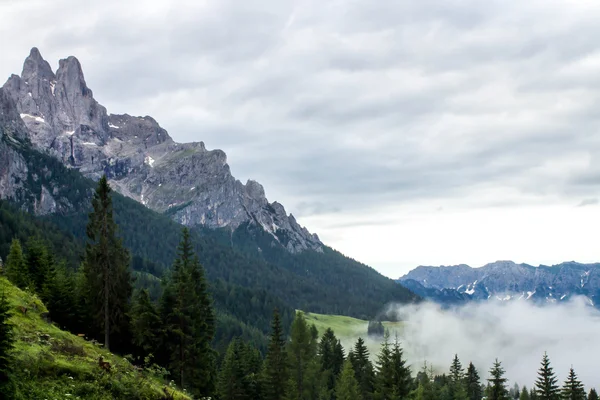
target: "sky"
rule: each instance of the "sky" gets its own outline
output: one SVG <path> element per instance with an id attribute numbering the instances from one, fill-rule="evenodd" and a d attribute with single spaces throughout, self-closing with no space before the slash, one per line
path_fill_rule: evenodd
<path id="1" fill-rule="evenodd" d="M 93 96 L 111 112 L 154 117 L 178 142 L 204 141 L 208 148 L 225 150 L 233 175 L 244 182 L 252 178 L 263 184 L 269 201 L 278 201 L 323 242 L 395 279 L 418 265 L 482 264 L 505 259 L 537 265 L 573 260 L 583 262 L 600 261 L 596 226 L 600 225 L 600 23 L 600 3 L 596 0 L 420 0 L 334 0 L 326 2 L 311 0 L 193 0 L 154 1 L 0 0 L 0 81 L 19 71 L 32 46 L 36 46 L 55 69 L 60 59 L 74 54 L 80 61 Z"/>

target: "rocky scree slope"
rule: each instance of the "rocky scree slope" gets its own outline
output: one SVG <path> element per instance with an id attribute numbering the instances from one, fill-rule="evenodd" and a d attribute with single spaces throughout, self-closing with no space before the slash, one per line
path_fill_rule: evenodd
<path id="1" fill-rule="evenodd" d="M 429 266 L 419 266 L 398 280 L 401 284 L 415 293 L 441 303 L 462 303 L 474 300 L 506 301 L 519 299 L 545 303 L 554 303 L 568 300 L 575 296 L 584 296 L 590 304 L 598 307 L 600 303 L 600 264 L 584 264 L 573 262 L 567 262 L 552 266 L 541 266 L 536 267 L 526 264 L 518 264 L 511 261 L 498 261 L 479 268 L 473 268 L 466 265 L 433 267 Z"/>
<path id="2" fill-rule="evenodd" d="M 56 73 L 34 47 L 25 61 L 21 75 L 12 75 L 4 85 L 0 97 L 3 113 L 1 117 L 11 120 L 11 128 L 2 134 L 8 139 L 28 140 L 34 148 L 47 153 L 90 178 L 97 179 L 104 173 L 110 180 L 111 186 L 124 195 L 134 199 L 157 212 L 166 213 L 178 222 L 188 226 L 200 225 L 211 228 L 228 228 L 233 231 L 243 224 L 257 225 L 270 234 L 274 243 L 279 243 L 292 254 L 309 249 L 321 252 L 324 246 L 317 236 L 298 224 L 292 214 L 288 215 L 282 205 L 276 202 L 269 203 L 260 184 L 251 180 L 244 184 L 232 177 L 225 153 L 220 150 L 207 150 L 203 142 L 177 144 L 153 118 L 111 114 L 94 99 L 92 90 L 87 86 L 80 63 L 74 56 L 60 60 Z M 0 159 L 0 197 L 17 199 L 20 180 L 27 175 L 23 165 L 14 153 Z M 45 189 L 44 197 L 34 211 L 39 214 L 55 212 L 60 201 L 51 190 Z"/>

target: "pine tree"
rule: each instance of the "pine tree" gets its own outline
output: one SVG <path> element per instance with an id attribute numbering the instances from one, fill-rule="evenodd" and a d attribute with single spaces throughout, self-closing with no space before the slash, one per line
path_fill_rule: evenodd
<path id="1" fill-rule="evenodd" d="M 215 375 L 215 355 L 211 345 L 215 330 L 215 322 L 214 313 L 203 270 L 192 248 L 189 230 L 184 227 L 181 241 L 178 247 L 178 253 L 174 263 L 161 300 L 161 315 L 165 332 L 165 352 L 170 355 L 169 366 L 172 374 L 183 388 L 187 388 L 197 397 L 210 396 L 214 389 Z"/>
<path id="2" fill-rule="evenodd" d="M 335 388 L 335 396 L 336 400 L 356 400 L 360 399 L 360 392 L 358 384 L 355 377 L 355 372 L 352 367 L 352 363 L 348 360 L 343 363 L 343 369 L 340 375 Z"/>
<path id="3" fill-rule="evenodd" d="M 220 400 L 240 400 L 253 399 L 248 392 L 245 382 L 245 373 L 244 369 L 245 365 L 243 345 L 239 339 L 235 339 L 230 342 L 222 364 L 217 383 L 217 391 Z"/>
<path id="4" fill-rule="evenodd" d="M 8 399 L 12 398 L 13 386 L 12 387 L 11 373 L 12 355 L 14 339 L 13 332 L 13 326 L 9 321 L 10 315 L 9 311 L 10 307 L 3 288 L 0 297 L 0 399 Z"/>
<path id="5" fill-rule="evenodd" d="M 405 398 L 411 392 L 412 380 L 410 367 L 406 365 L 406 361 L 403 355 L 403 350 L 398 340 L 398 336 L 396 335 L 394 343 L 392 346 L 391 357 L 391 362 L 394 375 L 394 394 L 399 398 Z"/>
<path id="6" fill-rule="evenodd" d="M 475 367 L 472 362 L 470 362 L 467 371 L 465 378 L 466 393 L 469 400 L 481 400 L 483 397 L 483 392 L 481 384 L 479 375 Z"/>
<path id="7" fill-rule="evenodd" d="M 89 289 L 88 293 L 90 297 L 88 301 L 91 308 L 92 316 L 95 325 L 104 329 L 104 346 L 110 350 L 110 334 L 116 332 L 121 332 L 126 329 L 128 306 L 132 291 L 132 278 L 129 269 L 129 252 L 124 248 L 120 239 L 116 236 L 117 226 L 114 222 L 110 187 L 104 175 L 100 180 L 92 201 L 93 210 L 89 215 L 89 221 L 86 229 L 88 240 L 86 247 L 83 271 Z"/>
<path id="8" fill-rule="evenodd" d="M 6 273 L 6 277 L 14 284 L 21 289 L 25 289 L 31 285 L 31 281 L 23 253 L 20 241 L 17 239 L 13 239 L 10 248 L 5 267 Z"/>
<path id="9" fill-rule="evenodd" d="M 367 400 L 371 400 L 373 397 L 374 383 L 375 377 L 372 363 L 369 359 L 369 352 L 363 339 L 359 337 L 354 347 L 354 351 L 349 354 L 348 358 L 352 364 L 356 379 L 358 383 L 362 399 Z"/>
<path id="10" fill-rule="evenodd" d="M 586 400 L 586 395 L 584 387 L 582 383 L 578 379 L 573 367 L 570 367 L 569 375 L 562 388 L 561 393 L 561 398 L 564 400 Z"/>
<path id="11" fill-rule="evenodd" d="M 520 394 L 519 399 L 520 400 L 530 400 L 530 395 L 529 390 L 525 387 L 527 386 L 523 386 L 523 387 Z"/>
<path id="12" fill-rule="evenodd" d="M 146 289 L 143 289 L 138 291 L 134 297 L 131 313 L 131 325 L 133 344 L 140 348 L 144 357 L 151 353 L 160 346 L 160 340 L 162 332 L 162 324 L 160 316 L 156 308 L 152 302 Z"/>
<path id="13" fill-rule="evenodd" d="M 384 335 L 384 339 L 382 343 L 376 364 L 377 366 L 377 371 L 375 385 L 375 391 L 374 398 L 377 400 L 389 400 L 395 398 L 394 393 L 394 371 L 392 363 L 392 350 L 389 341 L 389 333 L 386 331 Z"/>
<path id="14" fill-rule="evenodd" d="M 537 398 L 541 400 L 558 400 L 560 397 L 560 391 L 557 383 L 557 379 L 550 364 L 550 360 L 546 352 L 542 359 L 540 370 L 538 370 L 538 378 L 535 383 Z"/>
<path id="15" fill-rule="evenodd" d="M 468 395 L 465 383 L 465 375 L 464 370 L 460 361 L 456 353 L 451 365 L 450 370 L 449 381 L 450 379 L 449 387 L 450 397 L 455 400 L 459 400 L 466 399 Z"/>
<path id="16" fill-rule="evenodd" d="M 589 393 L 588 396 L 588 400 L 599 400 L 599 397 L 595 389 L 593 388 L 591 388 Z"/>
<path id="17" fill-rule="evenodd" d="M 76 330 L 78 313 L 76 302 L 76 297 L 75 278 L 72 272 L 67 269 L 66 265 L 62 262 L 57 264 L 53 269 L 53 273 L 49 276 L 49 281 L 44 284 L 44 293 L 43 298 L 50 313 L 50 318 L 60 326 L 72 331 Z"/>
<path id="18" fill-rule="evenodd" d="M 323 375 L 325 380 L 326 390 L 329 394 L 329 398 L 333 400 L 335 396 L 335 390 L 337 379 L 341 371 L 344 361 L 344 353 L 341 344 L 331 328 L 327 328 L 320 341 L 318 347 L 318 353 L 320 361 L 320 370 Z"/>
<path id="19" fill-rule="evenodd" d="M 34 289 L 38 294 L 42 294 L 42 290 L 45 283 L 51 279 L 50 275 L 53 269 L 53 263 L 48 250 L 41 238 L 33 236 L 27 241 L 25 261 L 27 265 L 29 275 Z"/>
<path id="20" fill-rule="evenodd" d="M 490 383 L 489 389 L 488 400 L 508 400 L 508 391 L 506 385 L 507 379 L 503 377 L 505 372 L 502 367 L 500 362 L 496 359 L 490 372 L 491 378 L 488 379 L 489 385 Z"/>
<path id="21" fill-rule="evenodd" d="M 292 400 L 305 399 L 305 392 L 311 383 L 307 376 L 312 363 L 315 361 L 316 353 L 316 340 L 314 331 L 307 325 L 303 312 L 298 312 L 291 326 L 290 341 L 288 344 L 288 354 L 290 377 L 290 383 L 289 387 L 288 398 Z"/>
<path id="22" fill-rule="evenodd" d="M 288 379 L 287 354 L 285 350 L 285 341 L 279 313 L 275 308 L 271 328 L 271 334 L 262 374 L 263 395 L 265 400 L 284 400 L 286 393 L 286 387 Z"/>

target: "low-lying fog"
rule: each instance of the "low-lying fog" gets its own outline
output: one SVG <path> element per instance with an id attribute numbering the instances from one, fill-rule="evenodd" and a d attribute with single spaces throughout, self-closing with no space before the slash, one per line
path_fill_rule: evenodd
<path id="1" fill-rule="evenodd" d="M 465 368 L 471 360 L 478 370 L 483 381 L 488 375 L 488 371 L 496 357 L 502 362 L 511 386 L 515 383 L 529 387 L 534 383 L 543 353 L 547 351 L 561 386 L 567 376 L 568 370 L 572 365 L 588 391 L 592 387 L 600 388 L 599 360 L 600 356 L 600 312 L 585 304 L 584 299 L 576 299 L 570 302 L 540 307 L 525 301 L 515 301 L 503 303 L 490 302 L 467 305 L 455 311 L 441 310 L 439 306 L 429 303 L 411 306 L 391 307 L 390 311 L 406 322 L 400 336 L 407 358 L 415 373 L 425 362 L 432 363 L 437 372 L 446 372 L 456 352 Z M 375 357 L 377 350 L 377 344 L 371 342 L 369 348 Z"/>

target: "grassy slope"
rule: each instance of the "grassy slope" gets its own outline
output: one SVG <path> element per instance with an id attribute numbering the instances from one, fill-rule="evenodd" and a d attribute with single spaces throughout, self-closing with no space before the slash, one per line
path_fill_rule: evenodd
<path id="1" fill-rule="evenodd" d="M 125 358 L 119 357 L 84 339 L 62 330 L 43 319 L 41 315 L 47 310 L 38 297 L 22 291 L 0 276 L 0 293 L 5 293 L 12 307 L 12 321 L 16 338 L 14 355 L 15 359 L 15 369 L 20 398 L 33 400 L 63 398 L 99 400 L 104 399 L 162 399 L 165 381 L 153 372 L 134 368 Z M 101 355 L 112 365 L 112 373 L 104 372 L 98 365 L 98 359 Z M 181 400 L 190 398 L 175 390 L 175 398 Z M 19 306 L 27 308 L 26 314 L 19 310 Z"/>
<path id="2" fill-rule="evenodd" d="M 335 333 L 338 338 L 351 338 L 366 337 L 367 335 L 368 321 L 345 316 L 320 314 L 314 313 L 305 313 L 305 318 L 309 325 L 314 324 L 319 332 L 321 336 L 327 328 L 331 328 Z M 383 324 L 385 328 L 389 330 L 391 337 L 396 333 L 400 334 L 402 329 L 402 322 L 394 322 L 384 321 Z"/>

